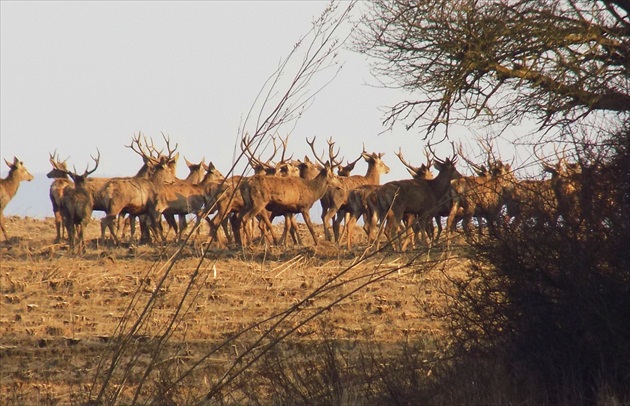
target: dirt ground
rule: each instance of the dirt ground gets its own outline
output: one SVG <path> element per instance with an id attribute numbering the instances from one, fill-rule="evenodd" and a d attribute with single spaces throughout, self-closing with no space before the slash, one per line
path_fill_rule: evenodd
<path id="1" fill-rule="evenodd" d="M 242 331 L 249 331 L 251 338 L 267 330 L 267 324 L 255 325 L 297 305 L 294 315 L 275 327 L 277 332 L 290 331 L 291 340 L 316 340 L 324 328 L 329 338 L 354 340 L 365 338 L 384 343 L 424 337 L 440 338 L 444 324 L 434 315 L 445 303 L 443 292 L 448 289 L 448 279 L 463 271 L 458 263 L 445 265 L 436 249 L 429 258 L 416 252 L 397 254 L 390 251 L 366 258 L 354 266 L 366 249 L 362 230 L 358 229 L 359 242 L 351 251 L 326 241 L 317 246 L 266 247 L 258 245 L 246 250 L 225 250 L 203 247 L 206 230 L 178 252 L 178 243 L 159 248 L 149 246 L 99 247 L 97 243 L 100 227 L 98 220 L 91 221 L 87 231 L 88 249 L 83 255 L 69 253 L 66 244 L 56 244 L 53 220 L 10 217 L 5 220 L 10 240 L 0 242 L 0 387 L 0 404 L 78 404 L 90 388 L 100 360 L 115 336 L 130 325 L 121 326 L 121 322 L 137 319 L 150 297 L 156 301 L 137 337 L 154 337 L 161 334 L 185 296 L 183 310 L 168 342 L 190 344 L 189 356 L 193 359 L 212 343 L 220 342 Z M 304 227 L 301 232 L 307 245 L 312 243 Z M 193 275 L 192 293 L 184 295 Z M 311 314 L 318 314 L 312 321 L 305 322 Z"/>

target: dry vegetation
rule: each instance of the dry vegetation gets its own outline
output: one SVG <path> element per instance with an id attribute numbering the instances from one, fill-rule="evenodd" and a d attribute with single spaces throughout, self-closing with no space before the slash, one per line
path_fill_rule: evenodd
<path id="1" fill-rule="evenodd" d="M 210 251 L 202 262 L 200 244 L 190 243 L 157 293 L 155 288 L 175 247 L 158 248 L 145 246 L 101 249 L 95 245 L 100 223 L 92 220 L 86 234 L 87 252 L 80 256 L 69 254 L 65 246 L 53 243 L 55 233 L 53 219 L 40 220 L 14 217 L 6 219 L 10 240 L 1 244 L 0 360 L 2 364 L 0 404 L 82 404 L 93 385 L 99 363 L 106 360 L 132 301 L 138 301 L 131 312 L 132 322 L 152 293 L 157 295 L 156 305 L 141 332 L 133 337 L 139 344 L 160 335 L 173 316 L 194 271 L 201 264 L 201 274 L 188 301 L 166 348 L 182 369 L 207 353 L 212 346 L 298 303 L 349 265 L 362 254 L 361 243 L 353 253 L 324 242 L 318 247 L 265 248 L 258 246 L 246 251 Z M 390 253 L 370 258 L 340 277 L 341 284 L 306 301 L 298 312 L 273 329 L 276 335 L 296 329 L 283 343 L 289 345 L 317 345 L 327 340 L 398 345 L 403 342 L 440 341 L 445 325 L 435 314 L 445 303 L 443 294 L 449 279 L 461 272 L 461 267 L 426 266 L 426 255 L 416 260 L 411 254 L 397 255 Z M 228 365 L 269 327 L 264 324 L 252 329 L 211 358 L 212 363 Z M 206 371 L 194 388 L 188 388 L 191 394 L 206 393 L 212 386 L 213 373 Z M 342 301 L 329 307 L 333 302 L 369 280 L 373 281 Z M 119 399 L 128 404 L 134 386 L 133 379 Z M 321 314 L 302 326 L 303 320 L 323 309 Z M 395 270 L 413 259 L 414 264 L 400 271 Z M 232 401 L 239 401 L 238 396 L 231 394 Z M 265 392 L 255 396 L 264 400 Z M 354 234 L 365 236 L 361 229 Z M 300 224 L 302 234 L 308 230 Z"/>

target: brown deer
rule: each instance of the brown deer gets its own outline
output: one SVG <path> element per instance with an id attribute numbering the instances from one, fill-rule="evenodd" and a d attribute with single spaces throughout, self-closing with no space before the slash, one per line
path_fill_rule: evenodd
<path id="1" fill-rule="evenodd" d="M 55 242 L 61 241 L 65 229 L 60 207 L 65 187 L 74 184 L 68 175 L 68 170 L 66 161 L 61 161 L 55 150 L 55 154 L 49 154 L 49 160 L 53 168 L 47 175 L 48 178 L 54 179 L 50 186 L 49 195 L 52 205 L 55 222 L 56 234 Z M 85 187 L 92 194 L 93 200 L 93 210 L 102 211 L 106 210 L 101 200 L 100 192 L 102 188 L 111 178 L 93 177 L 86 178 Z"/>
<path id="2" fill-rule="evenodd" d="M 315 152 L 314 145 L 315 139 L 307 141 L 316 157 L 323 167 L 319 174 L 312 181 L 297 177 L 254 176 L 242 184 L 240 188 L 244 203 L 243 207 L 236 216 L 235 239 L 238 245 L 243 245 L 240 233 L 240 224 L 246 222 L 262 213 L 260 217 L 268 229 L 272 229 L 269 217 L 263 211 L 267 210 L 275 214 L 301 213 L 316 245 L 318 244 L 318 239 L 311 221 L 309 212 L 313 204 L 323 196 L 329 185 L 341 186 L 333 172 L 335 157 L 333 144 L 329 142 L 329 161 L 325 162 L 319 158 Z"/>
<path id="3" fill-rule="evenodd" d="M 449 204 L 449 193 L 451 181 L 461 177 L 455 166 L 457 155 L 440 161 L 433 152 L 434 160 L 433 166 L 440 172 L 434 179 L 409 179 L 390 182 L 384 185 L 376 191 L 374 210 L 378 213 L 379 220 L 381 224 L 376 249 L 380 249 L 380 234 L 384 231 L 390 241 L 398 241 L 396 248 L 401 251 L 405 250 L 409 240 L 400 243 L 399 228 L 405 214 L 415 214 L 417 218 L 408 217 L 408 222 L 417 221 L 420 225 L 421 234 L 430 248 L 431 242 L 427 234 L 428 224 L 444 206 Z M 407 231 L 411 228 L 412 224 L 407 223 Z"/>
<path id="4" fill-rule="evenodd" d="M 486 219 L 489 231 L 493 235 L 496 223 L 500 218 L 502 208 L 508 200 L 515 183 L 515 179 L 509 164 L 505 164 L 500 161 L 493 163 L 488 161 L 488 169 L 473 164 L 479 176 L 466 176 L 451 182 L 451 192 L 452 206 L 447 222 L 447 234 L 453 231 L 455 220 L 459 210 L 462 210 L 462 221 L 464 232 L 468 237 L 472 239 L 471 226 L 471 220 L 473 216 L 478 218 L 480 235 L 482 231 L 482 218 Z M 471 160 L 466 162 L 472 164 Z"/>
<path id="5" fill-rule="evenodd" d="M 534 221 L 536 226 L 541 227 L 547 224 L 556 224 L 558 215 L 558 204 L 552 181 L 548 179 L 541 180 L 537 179 L 528 179 L 515 182 L 511 192 L 507 198 L 506 203 L 507 216 L 513 220 L 511 225 L 518 227 L 528 220 Z"/>
<path id="6" fill-rule="evenodd" d="M 322 212 L 321 216 L 326 240 L 331 240 L 332 236 L 330 232 L 329 225 L 332 219 L 332 225 L 335 242 L 339 242 L 341 221 L 346 217 L 348 196 L 350 191 L 360 186 L 369 184 L 376 185 L 380 184 L 380 175 L 389 173 L 390 169 L 382 160 L 383 153 L 376 153 L 368 154 L 364 146 L 361 156 L 368 164 L 366 175 L 355 175 L 339 178 L 342 187 L 330 187 L 321 199 Z"/>
<path id="7" fill-rule="evenodd" d="M 89 166 L 81 176 L 74 171 L 65 171 L 72 179 L 75 185 L 69 185 L 64 189 L 60 207 L 65 227 L 67 231 L 68 238 L 71 251 L 77 250 L 77 253 L 85 253 L 84 230 L 91 218 L 94 204 L 94 198 L 93 194 L 86 186 L 88 176 L 97 170 L 100 158 L 100 153 L 97 149 L 98 154 L 96 158 L 92 157 L 95 163 L 94 169 L 89 170 Z"/>
<path id="8" fill-rule="evenodd" d="M 3 216 L 4 209 L 12 198 L 16 195 L 18 189 L 21 181 L 31 181 L 34 177 L 29 172 L 21 161 L 15 156 L 13 163 L 11 163 L 5 159 L 5 162 L 9 168 L 9 172 L 6 178 L 0 180 L 0 227 L 2 230 L 5 240 L 8 240 L 8 236 L 4 224 L 4 214 Z"/>
<path id="9" fill-rule="evenodd" d="M 59 242 L 64 238 L 65 228 L 63 223 L 63 219 L 60 208 L 63 196 L 63 192 L 66 187 L 72 185 L 72 181 L 69 177 L 66 161 L 61 161 L 55 153 L 49 155 L 50 162 L 53 168 L 47 175 L 47 178 L 54 179 L 49 190 L 49 195 L 53 210 L 56 233 L 55 243 Z"/>
<path id="10" fill-rule="evenodd" d="M 186 180 L 173 179 L 163 185 L 162 186 L 157 196 L 157 203 L 155 210 L 163 215 L 166 219 L 168 223 L 176 232 L 176 240 L 180 242 L 183 232 L 187 226 L 186 221 L 186 214 L 196 214 L 198 223 L 203 217 L 202 212 L 208 200 L 208 195 L 214 193 L 213 188 L 217 182 L 224 178 L 222 174 L 211 164 L 202 166 L 205 170 L 204 176 L 196 183 L 192 183 L 189 176 Z M 176 213 L 179 217 L 179 228 L 173 217 Z M 191 165 L 188 165 L 191 171 L 192 173 Z"/>
<path id="11" fill-rule="evenodd" d="M 146 219 L 147 226 L 159 240 L 164 240 L 155 210 L 157 203 L 157 191 L 167 181 L 174 179 L 174 167 L 177 161 L 178 154 L 174 155 L 177 145 L 172 150 L 167 139 L 168 156 L 157 152 L 157 156 L 152 156 L 155 149 L 152 145 L 142 146 L 141 134 L 133 139 L 128 147 L 142 157 L 146 165 L 146 171 L 142 171 L 133 177 L 123 177 L 113 178 L 106 183 L 101 191 L 106 215 L 101 221 L 101 240 L 105 242 L 105 230 L 109 229 L 115 244 L 119 246 L 120 242 L 115 230 L 115 220 L 119 214 L 124 213 L 135 216 L 150 214 Z M 134 227 L 132 223 L 132 237 Z M 146 137 L 143 142 L 146 144 Z"/>
<path id="12" fill-rule="evenodd" d="M 163 209 L 162 213 L 170 229 L 174 230 L 177 241 L 181 240 L 184 231 L 187 227 L 187 222 L 186 215 L 191 213 L 200 214 L 201 210 L 205 202 L 205 187 L 201 186 L 201 182 L 205 179 L 209 166 L 205 164 L 205 158 L 198 164 L 191 162 L 184 158 L 186 164 L 190 172 L 184 180 L 176 179 L 166 185 L 164 189 L 172 192 L 170 197 L 163 196 L 161 209 Z M 178 215 L 178 222 L 175 221 L 175 215 Z M 189 195 L 183 194 L 185 192 L 191 193 Z M 190 185 L 193 187 L 186 187 Z"/>
<path id="13" fill-rule="evenodd" d="M 375 192 L 381 185 L 364 185 L 351 190 L 348 195 L 347 210 L 347 218 L 346 225 L 342 234 L 341 240 L 347 232 L 347 246 L 350 250 L 354 226 L 360 217 L 363 216 L 364 226 L 364 230 L 368 237 L 368 244 L 374 240 L 373 232 L 375 229 L 378 219 L 378 214 L 371 209 L 369 202 L 371 199 L 374 207 Z M 406 162 L 400 148 L 396 155 L 407 169 L 414 179 L 432 179 L 433 175 L 431 174 L 430 169 L 432 162 L 427 153 L 427 165 L 423 164 L 418 168 Z M 404 216 L 413 216 L 411 213 Z"/>
<path id="14" fill-rule="evenodd" d="M 556 164 L 552 165 L 542 159 L 543 165 L 543 170 L 551 174 L 550 183 L 556 197 L 557 209 L 557 218 L 561 215 L 564 221 L 575 224 L 579 222 L 581 211 L 580 203 L 581 183 L 581 176 L 582 168 L 579 163 L 567 163 L 564 151 Z"/>

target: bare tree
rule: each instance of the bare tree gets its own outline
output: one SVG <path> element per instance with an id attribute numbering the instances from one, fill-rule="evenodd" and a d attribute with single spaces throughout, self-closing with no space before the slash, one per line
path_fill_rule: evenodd
<path id="1" fill-rule="evenodd" d="M 373 2 L 354 44 L 358 49 L 374 58 L 373 71 L 393 87 L 398 87 L 426 96 L 422 99 L 401 101 L 391 108 L 385 122 L 405 121 L 408 127 L 420 125 L 432 132 L 441 124 L 482 119 L 507 125 L 520 122 L 524 116 L 534 117 L 543 126 L 572 122 L 597 110 L 627 114 L 630 110 L 628 61 L 630 57 L 628 21 L 630 6 L 626 1 L 534 0 L 515 2 L 500 0 L 495 1 L 443 0 L 395 0 Z"/>

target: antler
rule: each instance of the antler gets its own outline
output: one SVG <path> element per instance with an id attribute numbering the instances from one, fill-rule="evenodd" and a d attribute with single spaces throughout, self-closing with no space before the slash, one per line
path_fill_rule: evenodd
<path id="1" fill-rule="evenodd" d="M 90 165 L 87 166 L 83 176 L 86 177 L 90 175 L 95 172 L 98 167 L 100 160 L 100 152 L 98 148 L 97 149 L 97 156 L 96 158 L 91 155 L 90 156 L 95 163 L 95 167 L 91 170 L 88 170 L 89 166 Z"/>
<path id="2" fill-rule="evenodd" d="M 251 167 L 254 168 L 258 167 L 264 170 L 273 169 L 269 164 L 269 159 L 267 162 L 263 162 L 256 158 L 250 148 L 252 141 L 249 135 L 245 134 L 243 138 L 241 138 L 241 149 L 244 154 L 248 159 Z M 277 153 L 277 146 L 275 142 L 275 138 L 272 137 L 274 145 L 274 151 L 272 156 L 270 159 Z"/>
<path id="3" fill-rule="evenodd" d="M 399 147 L 399 151 L 395 154 L 399 159 L 404 166 L 411 172 L 412 172 L 412 177 L 414 173 L 415 174 L 419 173 L 420 169 L 419 167 L 415 167 L 408 163 L 404 158 L 401 147 Z M 430 159 L 428 159 L 429 164 L 427 165 L 430 166 Z"/>
<path id="4" fill-rule="evenodd" d="M 148 144 L 146 137 L 141 135 L 143 134 L 140 131 L 137 136 L 132 137 L 132 141 L 129 145 L 125 145 L 130 149 L 142 157 L 145 162 L 150 162 L 155 163 L 157 159 L 152 156 L 151 149 L 153 149 L 153 143 L 149 146 L 147 146 L 148 150 L 143 147 L 141 137 L 144 139 L 144 143 Z"/>
<path id="5" fill-rule="evenodd" d="M 176 143 L 174 148 L 171 148 L 170 143 L 170 137 L 165 135 L 162 131 L 161 134 L 162 136 L 165 141 L 167 150 L 168 150 L 168 155 L 165 157 L 169 160 L 173 159 L 175 155 L 172 155 L 176 152 L 178 145 L 178 143 Z M 160 150 L 160 154 L 161 156 L 161 152 Z"/>
<path id="6" fill-rule="evenodd" d="M 73 165 L 73 171 L 59 169 L 65 172 L 72 177 L 75 182 L 76 182 L 78 178 L 82 179 L 86 179 L 89 175 L 95 172 L 98 167 L 100 159 L 100 152 L 97 147 L 97 155 L 96 159 L 95 157 L 91 155 L 92 160 L 94 160 L 95 164 L 94 168 L 90 170 L 89 167 L 89 163 L 85 170 L 83 174 L 84 175 L 78 175 L 76 171 L 76 169 Z"/>
<path id="7" fill-rule="evenodd" d="M 474 168 L 475 171 L 479 174 L 487 173 L 487 169 L 483 166 L 480 166 L 467 158 L 465 153 L 463 151 L 463 146 L 461 142 L 460 141 L 458 148 L 458 155 L 462 157 L 467 164 Z"/>
<path id="8" fill-rule="evenodd" d="M 281 157 L 279 163 L 283 163 L 292 159 L 293 155 L 293 154 L 287 159 L 285 159 L 285 155 L 286 153 L 289 135 L 288 133 L 286 137 L 287 138 L 283 139 L 280 136 L 279 138 L 282 145 L 282 152 Z M 274 145 L 275 147 L 275 142 Z"/>
<path id="9" fill-rule="evenodd" d="M 64 160 L 65 161 L 60 161 L 59 156 L 56 149 L 55 150 L 52 155 L 49 153 L 50 162 L 54 169 L 64 172 L 66 169 L 66 162 L 69 158 L 69 157 Z"/>
<path id="10" fill-rule="evenodd" d="M 339 149 L 335 155 L 334 153 L 334 143 L 332 140 L 332 138 L 327 141 L 329 148 L 329 162 L 326 162 L 319 157 L 315 150 L 314 144 L 316 137 L 314 137 L 312 141 L 309 141 L 308 138 L 306 139 L 307 143 L 310 147 L 316 159 L 320 164 L 324 166 L 328 165 L 334 168 L 340 165 L 336 160 L 339 153 Z"/>

